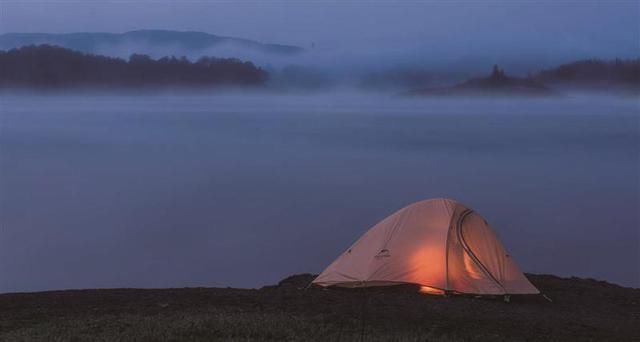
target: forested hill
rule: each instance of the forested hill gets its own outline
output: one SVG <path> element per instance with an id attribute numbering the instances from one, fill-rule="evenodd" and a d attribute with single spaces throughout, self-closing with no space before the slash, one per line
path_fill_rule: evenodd
<path id="1" fill-rule="evenodd" d="M 576 85 L 587 85 L 591 83 L 603 83 L 616 84 L 636 87 L 640 86 L 640 58 L 625 60 L 620 59 L 610 60 L 603 60 L 593 59 L 577 61 L 565 64 L 549 69 L 541 71 L 536 75 L 536 79 L 542 82 L 563 83 L 568 83 Z"/>
<path id="2" fill-rule="evenodd" d="M 139 30 L 122 33 L 103 33 L 81 32 L 61 34 L 41 33 L 10 33 L 0 34 L 0 49 L 10 49 L 24 46 L 45 44 L 59 46 L 87 53 L 106 54 L 111 56 L 110 52 L 127 50 L 140 51 L 144 49 L 151 51 L 175 51 L 179 51 L 183 54 L 200 56 L 218 52 L 222 49 L 230 47 L 248 52 L 257 52 L 270 55 L 291 56 L 304 52 L 302 48 L 296 46 L 277 44 L 267 44 L 245 39 L 221 36 L 200 32 L 161 30 Z"/>
<path id="3" fill-rule="evenodd" d="M 232 58 L 223 58 L 203 57 L 193 63 L 185 58 L 166 57 L 155 60 L 145 55 L 133 55 L 127 60 L 83 53 L 64 48 L 48 45 L 30 46 L 0 52 L 0 88 L 45 88 L 94 87 L 100 88 L 111 87 L 166 87 L 170 86 L 191 87 L 232 86 L 262 86 L 267 80 L 268 76 L 267 72 L 251 63 Z"/>

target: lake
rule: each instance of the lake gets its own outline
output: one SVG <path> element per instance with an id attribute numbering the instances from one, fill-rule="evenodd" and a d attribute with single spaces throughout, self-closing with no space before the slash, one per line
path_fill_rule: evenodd
<path id="1" fill-rule="evenodd" d="M 412 202 L 431 197 L 450 197 L 476 210 L 487 219 L 524 272 L 595 278 L 640 288 L 640 106 L 638 99 L 586 96 L 546 99 L 404 99 L 385 95 L 345 93 L 281 95 L 223 93 L 219 95 L 166 93 L 131 95 L 100 94 L 58 95 L 2 94 L 0 98 L 0 292 L 77 288 L 221 286 L 261 287 L 295 273 L 320 272 L 367 229 L 392 212 Z"/>

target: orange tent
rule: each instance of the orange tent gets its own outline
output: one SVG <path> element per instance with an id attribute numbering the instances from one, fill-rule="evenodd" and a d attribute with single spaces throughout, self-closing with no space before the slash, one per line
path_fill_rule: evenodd
<path id="1" fill-rule="evenodd" d="M 399 210 L 375 225 L 325 269 L 312 283 L 321 286 L 361 287 L 394 285 L 408 283 L 421 285 L 424 292 L 436 293 L 451 292 L 455 293 L 500 295 L 517 294 L 535 294 L 539 293 L 518 268 L 485 220 L 474 211 L 451 199 L 433 199 L 417 202 Z"/>

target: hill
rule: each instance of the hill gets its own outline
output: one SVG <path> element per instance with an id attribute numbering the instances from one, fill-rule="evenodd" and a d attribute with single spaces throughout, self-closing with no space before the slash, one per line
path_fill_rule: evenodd
<path id="1" fill-rule="evenodd" d="M 23 46 L 44 44 L 55 45 L 87 53 L 112 55 L 109 51 L 130 50 L 127 54 L 135 52 L 144 52 L 148 50 L 163 51 L 164 56 L 172 51 L 180 51 L 182 55 L 211 55 L 215 49 L 223 46 L 228 47 L 242 48 L 252 51 L 276 55 L 295 55 L 305 50 L 296 46 L 276 44 L 267 44 L 245 39 L 231 37 L 219 36 L 202 32 L 188 31 L 154 30 L 138 30 L 122 33 L 97 33 L 85 32 L 58 34 L 40 33 L 8 33 L 0 35 L 0 49 L 6 50 Z"/>
<path id="2" fill-rule="evenodd" d="M 204 57 L 193 63 L 185 58 L 166 57 L 155 60 L 145 55 L 132 55 L 129 60 L 86 54 L 64 48 L 46 45 L 39 46 L 28 46 L 7 51 L 0 51 L 0 88 L 27 88 L 54 89 L 78 87 L 103 88 L 120 87 L 167 87 L 171 86 L 190 87 L 233 86 L 255 86 L 264 84 L 268 76 L 266 72 L 249 62 L 244 62 L 237 59 Z"/>
<path id="3" fill-rule="evenodd" d="M 338 289 L 303 288 L 314 278 L 308 274 L 287 278 L 277 285 L 256 289 L 211 288 L 74 290 L 33 293 L 14 293 L 0 294 L 0 341 L 46 341 L 57 340 L 100 341 L 123 340 L 155 341 L 461 341 L 631 341 L 640 336 L 640 289 L 626 288 L 600 281 L 575 278 L 560 278 L 548 275 L 527 275 L 533 284 L 554 301 L 549 303 L 541 296 L 512 296 L 510 304 L 499 298 L 460 296 L 443 297 L 420 294 L 412 285 L 392 288 Z"/>

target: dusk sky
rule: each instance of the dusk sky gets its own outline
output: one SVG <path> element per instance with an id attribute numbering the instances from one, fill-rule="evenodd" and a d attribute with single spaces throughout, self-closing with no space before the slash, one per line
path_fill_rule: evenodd
<path id="1" fill-rule="evenodd" d="M 458 57 L 481 55 L 490 50 L 497 54 L 523 54 L 532 53 L 557 56 L 630 57 L 637 56 L 640 49 L 640 1 L 529 1 L 525 2 L 487 1 L 438 2 L 332 1 L 303 2 L 293 1 L 174 1 L 19 1 L 3 0 L 0 6 L 0 33 L 13 32 L 48 32 L 55 33 L 85 31 L 118 32 L 141 29 L 193 30 L 270 42 L 310 47 L 313 41 L 317 48 L 349 50 L 381 49 L 399 50 L 403 53 L 433 51 L 450 53 Z"/>

